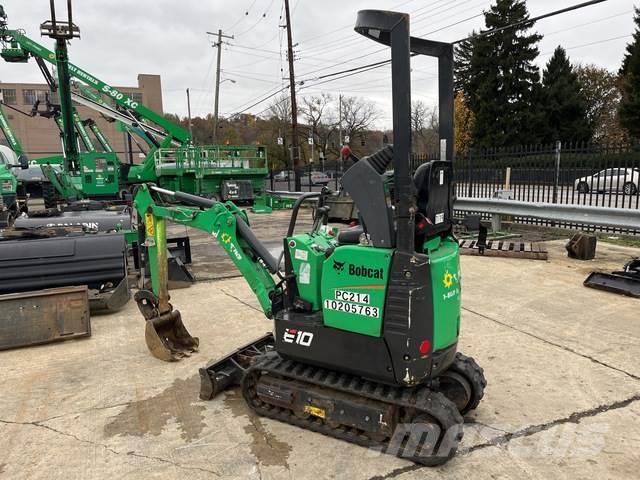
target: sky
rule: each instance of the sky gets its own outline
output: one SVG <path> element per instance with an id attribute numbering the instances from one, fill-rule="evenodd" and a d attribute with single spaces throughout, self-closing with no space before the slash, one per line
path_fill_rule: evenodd
<path id="1" fill-rule="evenodd" d="M 187 116 L 186 88 L 190 88 L 193 117 L 213 113 L 216 50 L 209 32 L 222 31 L 234 37 L 223 44 L 219 111 L 223 115 L 244 112 L 263 114 L 275 97 L 261 101 L 287 87 L 286 34 L 283 0 L 74 0 L 74 21 L 81 29 L 81 39 L 72 40 L 69 56 L 73 63 L 113 86 L 136 86 L 138 73 L 158 74 L 162 76 L 164 111 Z M 376 127 L 391 127 L 391 92 L 390 67 L 385 67 L 333 81 L 319 80 L 319 76 L 387 59 L 386 48 L 355 33 L 353 27 L 358 9 L 380 9 L 400 11 L 411 14 L 411 35 L 442 41 L 455 41 L 484 26 L 482 14 L 493 2 L 485 0 L 289 0 L 292 18 L 295 66 L 298 95 L 339 94 L 363 97 L 375 102 L 380 112 Z M 534 29 L 545 37 L 539 44 L 541 69 L 559 44 L 565 47 L 572 63 L 593 63 L 617 72 L 634 29 L 633 8 L 640 5 L 639 0 L 608 0 L 603 3 L 540 21 Z M 0 0 L 9 18 L 9 28 L 22 28 L 34 39 L 40 38 L 39 24 L 50 17 L 49 0 Z M 435 60 L 415 56 L 412 60 L 412 98 L 434 106 L 437 102 L 437 70 Z M 15 65 L 2 62 L 0 66 L 0 82 L 43 82 L 35 62 Z M 528 0 L 527 4 L 532 17 L 580 3 L 585 0 Z M 55 0 L 61 17 L 66 7 L 61 0 Z M 52 48 L 52 40 L 43 37 L 40 42 Z"/>

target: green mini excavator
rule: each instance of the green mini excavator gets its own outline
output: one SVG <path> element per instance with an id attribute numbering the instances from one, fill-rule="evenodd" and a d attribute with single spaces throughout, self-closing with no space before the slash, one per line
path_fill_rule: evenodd
<path id="1" fill-rule="evenodd" d="M 356 32 L 390 46 L 392 55 L 394 144 L 358 161 L 344 175 L 341 182 L 358 207 L 361 225 L 342 232 L 328 225 L 327 190 L 305 194 L 296 201 L 280 257 L 275 256 L 253 235 L 246 213 L 229 202 L 223 203 L 150 185 L 141 186 L 135 197 L 153 290 L 140 290 L 135 297 L 146 320 L 146 341 L 152 353 L 163 360 L 175 360 L 198 349 L 198 339 L 191 336 L 168 300 L 166 260 L 166 220 L 210 232 L 233 261 L 257 297 L 266 317 L 274 320 L 274 331 L 201 369 L 201 398 L 209 399 L 231 385 L 240 385 L 245 401 L 255 413 L 431 466 L 442 464 L 454 455 L 462 436 L 463 415 L 479 406 L 486 384 L 482 369 L 470 358 L 457 351 L 461 312 L 459 252 L 453 233 L 453 205 L 452 162 L 443 158 L 451 154 L 452 110 L 452 45 L 409 37 L 409 16 L 401 13 L 367 10 L 358 13 Z M 443 160 L 422 164 L 412 176 L 410 169 L 410 55 L 426 54 L 439 58 Z M 309 199 L 315 200 L 315 219 L 310 233 L 294 232 L 300 206 Z M 385 172 L 392 167 L 394 175 L 393 195 L 385 185 Z M 163 202 L 168 196 L 193 208 Z"/>

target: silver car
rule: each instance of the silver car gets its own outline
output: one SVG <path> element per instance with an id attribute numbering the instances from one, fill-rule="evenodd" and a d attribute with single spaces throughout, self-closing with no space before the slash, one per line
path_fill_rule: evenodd
<path id="1" fill-rule="evenodd" d="M 325 186 L 330 182 L 330 178 L 324 173 L 319 171 L 313 171 L 305 173 L 301 176 L 301 184 L 307 186 L 311 183 L 311 185 L 316 186 L 320 185 Z"/>
<path id="2" fill-rule="evenodd" d="M 580 193 L 612 191 L 610 192 L 622 192 L 627 195 L 635 195 L 640 189 L 640 170 L 633 168 L 609 168 L 592 175 L 579 178 L 574 181 L 574 187 Z"/>

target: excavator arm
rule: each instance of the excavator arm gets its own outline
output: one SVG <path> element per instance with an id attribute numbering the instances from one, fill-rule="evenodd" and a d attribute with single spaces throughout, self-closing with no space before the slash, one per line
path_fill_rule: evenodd
<path id="1" fill-rule="evenodd" d="M 144 183 L 136 193 L 134 205 L 140 220 L 140 238 L 146 250 L 145 262 L 150 278 L 152 291 L 142 290 L 137 293 L 135 298 L 146 321 L 146 342 L 152 354 L 163 360 L 176 360 L 192 351 L 197 351 L 198 339 L 191 336 L 182 323 L 180 313 L 169 304 L 168 285 L 166 227 L 167 220 L 209 233 L 220 245 L 241 273 L 255 294 L 265 315 L 270 319 L 273 314 L 273 299 L 277 297 L 280 288 L 272 275 L 278 273 L 278 262 L 251 232 L 246 214 L 231 202 L 224 203 L 181 192 L 175 192 Z M 161 196 L 167 196 L 190 206 L 168 205 L 161 201 Z"/>

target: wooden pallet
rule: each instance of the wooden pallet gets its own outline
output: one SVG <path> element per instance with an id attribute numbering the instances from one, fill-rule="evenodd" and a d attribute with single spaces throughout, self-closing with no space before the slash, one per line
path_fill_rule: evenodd
<path id="1" fill-rule="evenodd" d="M 504 240 L 488 240 L 483 255 L 491 257 L 503 257 L 545 260 L 549 257 L 545 246 L 539 243 L 512 242 Z M 476 239 L 472 240 L 459 240 L 460 255 L 480 255 Z"/>

